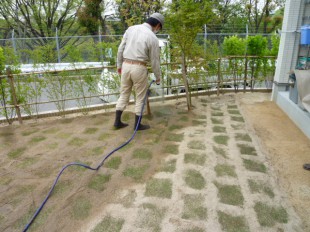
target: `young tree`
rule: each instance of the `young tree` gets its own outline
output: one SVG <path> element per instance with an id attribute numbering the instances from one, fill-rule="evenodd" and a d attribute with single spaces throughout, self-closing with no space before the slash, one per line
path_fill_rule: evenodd
<path id="1" fill-rule="evenodd" d="M 5 117 L 6 119 L 9 124 L 11 124 L 11 122 L 9 119 L 9 115 L 8 111 L 6 107 L 7 102 L 8 90 L 9 89 L 7 80 L 4 78 L 0 77 L 0 105 L 4 108 L 0 110 L 0 115 L 6 116 Z M 5 57 L 3 51 L 3 50 L 0 46 L 0 75 L 4 75 L 5 73 Z"/>
<path id="2" fill-rule="evenodd" d="M 181 61 L 182 71 L 182 77 L 186 91 L 187 105 L 189 111 L 191 108 L 191 101 L 188 82 L 187 69 L 188 63 L 192 58 L 195 52 L 195 41 L 197 34 L 202 31 L 203 25 L 208 23 L 214 18 L 214 14 L 211 8 L 211 2 L 206 0 L 202 1 L 183 0 L 175 1 L 169 6 L 169 11 L 166 17 L 168 30 L 171 37 L 171 42 L 174 47 L 174 49 L 178 55 L 178 60 Z"/>
<path id="3" fill-rule="evenodd" d="M 0 75 L 3 75 L 4 74 L 5 66 L 5 59 L 2 47 L 0 47 Z"/>

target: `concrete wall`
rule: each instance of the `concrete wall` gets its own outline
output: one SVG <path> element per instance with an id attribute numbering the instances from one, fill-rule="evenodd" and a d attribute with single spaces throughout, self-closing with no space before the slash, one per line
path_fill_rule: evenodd
<path id="1" fill-rule="evenodd" d="M 272 96 L 272 100 L 276 102 L 277 104 L 305 134 L 310 140 L 310 113 L 302 109 L 290 99 L 288 91 L 285 91 L 288 86 L 289 73 L 295 70 L 299 56 L 310 57 L 310 47 L 306 45 L 300 46 L 300 29 L 302 25 L 310 25 L 310 0 L 286 0 L 283 24 L 282 28 L 281 37 L 276 70 L 274 79 L 275 83 L 273 86 Z"/>
<path id="2" fill-rule="evenodd" d="M 285 4 L 285 9 L 280 43 L 276 70 L 274 78 L 275 83 L 273 87 L 272 100 L 276 101 L 278 91 L 284 91 L 286 86 L 282 84 L 288 82 L 289 72 L 295 69 L 297 62 L 300 44 L 300 28 L 302 24 L 304 14 L 306 14 L 305 10 L 306 8 L 305 6 L 308 0 L 287 0 Z M 310 11 L 309 11 L 307 15 L 310 15 Z"/>

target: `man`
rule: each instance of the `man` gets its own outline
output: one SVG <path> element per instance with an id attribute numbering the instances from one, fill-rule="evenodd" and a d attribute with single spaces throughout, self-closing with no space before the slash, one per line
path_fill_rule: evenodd
<path id="1" fill-rule="evenodd" d="M 149 61 L 156 78 L 156 83 L 159 84 L 161 79 L 160 64 L 160 55 L 159 42 L 155 34 L 163 27 L 164 21 L 164 17 L 159 13 L 154 13 L 147 19 L 146 23 L 129 27 L 126 31 L 120 44 L 118 50 L 117 65 L 118 73 L 121 74 L 121 85 L 120 96 L 117 102 L 116 109 L 116 115 L 114 125 L 115 129 L 119 129 L 128 126 L 128 124 L 121 122 L 121 116 L 127 105 L 131 94 L 132 87 L 134 87 L 136 93 L 135 114 L 135 121 L 134 130 L 137 126 L 137 130 L 145 130 L 151 127 L 148 125 L 144 125 L 138 122 L 140 115 L 144 112 L 141 112 L 144 98 L 147 92 L 148 86 L 148 73 L 146 65 Z M 141 123 L 142 117 L 140 121 Z"/>

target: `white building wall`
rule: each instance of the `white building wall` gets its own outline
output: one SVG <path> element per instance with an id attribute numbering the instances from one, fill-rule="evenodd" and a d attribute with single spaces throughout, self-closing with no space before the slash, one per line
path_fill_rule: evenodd
<path id="1" fill-rule="evenodd" d="M 295 70 L 298 62 L 299 57 L 310 57 L 310 45 L 300 45 L 301 32 L 300 30 L 302 25 L 310 25 L 310 0 L 286 0 L 286 2 L 282 30 L 276 70 L 274 80 L 275 82 L 273 86 L 272 99 L 305 134 L 310 140 L 310 112 L 302 110 L 299 104 L 299 99 L 297 104 L 292 101 L 294 98 L 294 92 L 296 87 L 288 89 L 288 83 L 289 73 Z"/>
<path id="2" fill-rule="evenodd" d="M 284 84 L 288 82 L 289 72 L 295 69 L 297 63 L 299 50 L 300 38 L 300 29 L 302 22 L 304 14 L 305 15 L 310 15 L 310 11 L 307 13 L 305 9 L 307 0 L 286 0 L 285 7 L 283 23 L 281 34 L 281 38 L 280 43 L 276 69 L 274 78 L 275 84 L 273 85 L 272 100 L 276 100 L 278 91 L 283 91 L 286 87 Z"/>

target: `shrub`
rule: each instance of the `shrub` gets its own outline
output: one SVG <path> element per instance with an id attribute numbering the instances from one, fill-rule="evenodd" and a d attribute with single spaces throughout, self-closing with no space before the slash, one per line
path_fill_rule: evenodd
<path id="1" fill-rule="evenodd" d="M 268 50 L 267 49 L 268 42 L 266 38 L 261 35 L 258 35 L 254 36 L 249 36 L 247 40 L 247 54 L 250 55 L 262 56 L 267 54 Z"/>
<path id="2" fill-rule="evenodd" d="M 244 55 L 245 53 L 246 44 L 244 39 L 240 38 L 239 38 L 236 36 L 230 36 L 232 37 L 225 38 L 224 40 L 223 47 L 225 56 L 226 55 Z"/>
<path id="3" fill-rule="evenodd" d="M 272 35 L 271 40 L 272 47 L 269 52 L 270 55 L 273 56 L 277 56 L 278 54 L 279 47 L 280 41 L 280 37 L 277 35 Z"/>

